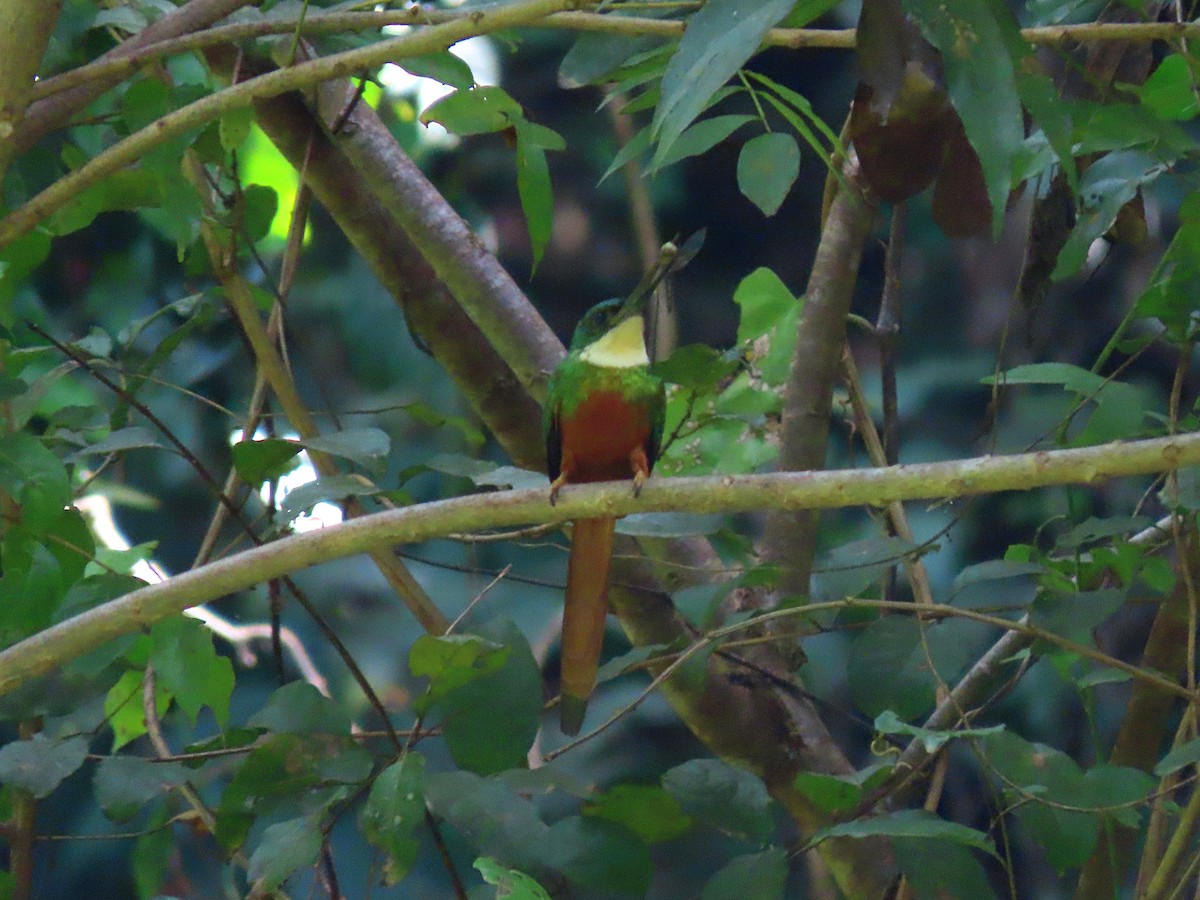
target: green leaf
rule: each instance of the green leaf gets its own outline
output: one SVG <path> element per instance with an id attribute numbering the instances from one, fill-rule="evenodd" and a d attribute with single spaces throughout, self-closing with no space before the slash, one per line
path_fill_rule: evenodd
<path id="1" fill-rule="evenodd" d="M 228 110 L 222 114 L 219 120 L 218 131 L 220 142 L 223 149 L 227 151 L 238 150 L 250 134 L 251 128 L 255 121 L 255 111 L 253 106 L 247 106 Z"/>
<path id="2" fill-rule="evenodd" d="M 993 233 L 999 235 L 1012 183 L 1013 164 L 1022 147 L 1024 136 L 1023 112 L 1016 87 L 1016 71 L 1011 53 L 1012 33 L 1017 32 L 1017 24 L 1006 6 L 987 0 L 901 0 L 904 9 L 920 27 L 925 36 L 942 54 L 945 66 L 947 90 L 971 144 L 979 157 L 993 211 Z"/>
<path id="3" fill-rule="evenodd" d="M 554 207 L 551 180 L 545 150 L 535 142 L 524 126 L 518 125 L 516 154 L 518 193 L 526 221 L 531 246 L 532 270 L 535 271 L 549 242 L 553 223 Z"/>
<path id="4" fill-rule="evenodd" d="M 736 857 L 720 869 L 709 881 L 701 894 L 701 900 L 779 900 L 783 898 L 788 874 L 787 855 L 783 849 L 772 847 L 760 852 Z"/>
<path id="5" fill-rule="evenodd" d="M 424 125 L 435 121 L 454 134 L 465 136 L 491 133 L 512 127 L 516 122 L 525 119 L 522 107 L 502 87 L 484 86 L 465 90 L 459 89 L 434 103 L 421 114 L 420 120 Z"/>
<path id="6" fill-rule="evenodd" d="M 1080 188 L 1082 205 L 1073 228 L 1061 252 L 1051 277 L 1054 282 L 1073 276 L 1084 265 L 1090 245 L 1110 229 L 1122 207 L 1134 198 L 1140 188 L 1155 179 L 1169 167 L 1164 162 L 1146 152 L 1135 150 L 1118 150 L 1103 156 L 1089 167 L 1081 179 Z"/>
<path id="7" fill-rule="evenodd" d="M 1126 603 L 1125 591 L 1118 589 L 1103 589 L 1095 591 L 1075 592 L 1046 591 L 1035 600 L 1030 613 L 1030 624 L 1034 626 L 1084 644 L 1091 643 L 1093 630 L 1117 612 Z"/>
<path id="8" fill-rule="evenodd" d="M 779 209 L 798 176 L 801 156 L 798 144 L 790 133 L 774 132 L 757 136 L 744 144 L 739 154 L 737 166 L 737 178 L 740 191 L 767 216 L 773 216 Z"/>
<path id="9" fill-rule="evenodd" d="M 349 735 L 351 730 L 351 717 L 343 706 L 324 696 L 311 684 L 298 680 L 275 690 L 262 708 L 247 720 L 247 725 L 253 728 L 261 728 L 271 731 L 298 734 L 324 734 Z"/>
<path id="10" fill-rule="evenodd" d="M 1011 784 L 1023 789 L 1022 793 L 1008 794 L 1013 799 L 1018 800 L 1017 817 L 1045 852 L 1050 863 L 1060 872 L 1083 864 L 1093 853 L 1099 832 L 1098 817 L 1091 813 L 1061 808 L 1065 806 L 1083 807 L 1090 804 L 1092 799 L 1078 765 L 1062 752 L 1042 744 L 1032 744 L 1009 730 L 984 737 L 981 743 L 990 766 L 994 768 L 1004 791 Z M 1038 802 L 1041 798 L 1059 806 Z"/>
<path id="11" fill-rule="evenodd" d="M 159 448 L 163 446 L 149 429 L 141 426 L 131 426 L 113 431 L 108 436 L 97 442 L 68 455 L 65 461 L 71 463 L 81 460 L 93 455 L 105 455 L 140 448 Z"/>
<path id="12" fill-rule="evenodd" d="M 475 85 L 474 75 L 469 65 L 461 58 L 449 51 L 406 57 L 397 61 L 397 65 L 417 77 L 431 78 L 454 88 L 468 90 Z"/>
<path id="13" fill-rule="evenodd" d="M 422 635 L 417 638 L 410 649 L 408 661 L 410 672 L 417 677 L 426 677 L 431 680 L 426 694 L 415 703 L 418 712 L 423 714 L 452 691 L 464 686 L 476 679 L 499 670 L 511 651 L 501 645 L 468 634 L 440 636 Z"/>
<path id="14" fill-rule="evenodd" d="M 426 776 L 425 797 L 431 810 L 467 839 L 480 855 L 494 857 L 522 870 L 538 870 L 543 864 L 543 855 L 558 851 L 550 843 L 550 828 L 541 820 L 533 803 L 519 796 L 503 782 L 494 778 L 486 778 L 467 771 L 450 771 Z"/>
<path id="15" fill-rule="evenodd" d="M 320 503 L 342 501 L 349 497 L 370 496 L 379 493 L 379 488 L 367 478 L 358 474 L 341 474 L 331 476 L 321 477 L 293 488 L 284 497 L 281 506 L 281 513 L 284 520 L 291 521 Z"/>
<path id="16" fill-rule="evenodd" d="M 996 896 L 983 867 L 967 847 L 945 841 L 906 837 L 893 837 L 891 842 L 898 866 L 908 879 L 914 896 L 920 898 L 937 898 L 941 900 L 987 900 Z"/>
<path id="17" fill-rule="evenodd" d="M 63 739 L 52 739 L 36 733 L 31 739 L 10 742 L 0 748 L 0 783 L 27 791 L 37 798 L 44 798 L 54 791 L 62 781 L 79 769 L 85 761 L 89 742 L 87 736 L 76 736 Z"/>
<path id="18" fill-rule="evenodd" d="M 884 734 L 902 734 L 920 741 L 927 753 L 934 753 L 950 740 L 962 738 L 978 738 L 1004 730 L 1004 725 L 978 728 L 967 728 L 947 730 L 935 730 L 904 723 L 892 710 L 885 710 L 876 717 L 874 727 L 877 732 Z"/>
<path id="19" fill-rule="evenodd" d="M 276 480 L 296 467 L 296 458 L 303 448 L 298 442 L 277 438 L 240 440 L 232 446 L 233 465 L 245 483 L 256 488 L 268 481 Z"/>
<path id="20" fill-rule="evenodd" d="M 962 620 L 923 624 L 907 616 L 887 616 L 870 623 L 852 644 L 847 660 L 847 678 L 853 702 L 866 714 L 874 717 L 890 708 L 903 720 L 910 721 L 919 718 L 932 707 L 938 682 L 932 677 L 935 671 L 942 682 L 951 683 L 972 662 L 981 645 L 988 640 L 989 630 Z M 887 678 L 879 677 L 886 672 Z"/>
<path id="21" fill-rule="evenodd" d="M 740 114 L 714 116 L 704 119 L 689 126 L 673 143 L 669 151 L 656 153 L 649 171 L 654 172 L 687 158 L 703 154 L 727 138 L 740 127 L 754 120 L 753 116 Z"/>
<path id="22" fill-rule="evenodd" d="M 887 570 L 902 563 L 905 557 L 916 552 L 919 548 L 911 542 L 894 536 L 880 536 L 854 541 L 835 548 L 821 561 L 813 591 L 814 597 L 823 601 L 858 595 L 873 583 L 880 579 Z"/>
<path id="23" fill-rule="evenodd" d="M 45 528 L 60 517 L 63 509 L 71 503 L 71 488 L 63 463 L 33 435 L 22 432 L 0 435 L 0 489 L 19 502 L 21 520 L 33 528 Z"/>
<path id="24" fill-rule="evenodd" d="M 473 630 L 484 639 L 503 647 L 505 654 L 499 666 L 449 693 L 441 704 L 446 714 L 442 722 L 443 735 L 452 757 L 458 766 L 487 775 L 523 765 L 537 734 L 542 708 L 542 686 L 540 669 L 524 635 L 509 620 L 497 619 Z"/>
<path id="25" fill-rule="evenodd" d="M 131 756 L 111 756 L 101 760 L 92 779 L 97 800 L 108 818 L 118 822 L 127 821 L 135 817 L 143 806 L 186 781 L 188 770 L 179 762 L 159 762 Z"/>
<path id="26" fill-rule="evenodd" d="M 1195 87 L 1197 74 L 1188 59 L 1182 54 L 1174 53 L 1165 57 L 1141 87 L 1140 101 L 1158 116 L 1171 121 L 1186 121 L 1195 117 L 1200 110 L 1197 100 Z"/>
<path id="27" fill-rule="evenodd" d="M 157 683 L 172 694 L 176 702 L 194 724 L 201 708 L 208 705 L 220 727 L 227 723 L 231 698 L 235 680 L 231 660 L 216 653 L 211 632 L 195 619 L 181 615 L 161 620 L 150 629 L 153 643 L 150 660 L 154 667 Z"/>
<path id="28" fill-rule="evenodd" d="M 661 98 L 654 117 L 653 128 L 660 141 L 652 167 L 660 168 L 679 137 L 707 105 L 713 94 L 729 80 L 758 49 L 766 32 L 790 12 L 795 0 L 710 0 L 690 17 L 685 32 L 662 77 Z"/>
<path id="29" fill-rule="evenodd" d="M 652 133 L 649 126 L 638 131 L 617 153 L 597 183 L 602 183 L 614 173 L 631 160 L 638 158 L 648 150 L 652 142 Z"/>
<path id="30" fill-rule="evenodd" d="M 747 343 L 763 335 L 776 325 L 790 312 L 798 308 L 797 300 L 774 272 L 768 268 L 760 267 L 742 279 L 734 293 L 733 299 L 740 309 L 737 339 L 739 343 Z"/>
<path id="31" fill-rule="evenodd" d="M 156 77 L 144 77 L 133 83 L 124 94 L 121 103 L 121 114 L 127 129 L 131 133 L 140 130 L 161 118 L 171 110 L 170 90 L 167 85 Z"/>
<path id="32" fill-rule="evenodd" d="M 694 759 L 673 768 L 662 776 L 663 787 L 679 802 L 685 814 L 735 836 L 762 842 L 771 833 L 774 827 L 770 810 L 771 799 L 764 785 L 756 776 L 715 759 Z"/>
<path id="33" fill-rule="evenodd" d="M 737 356 L 731 353 L 722 353 L 704 344 L 689 344 L 678 348 L 666 359 L 653 364 L 652 371 L 667 382 L 697 391 L 712 391 L 726 378 L 733 374 L 739 364 Z"/>
<path id="34" fill-rule="evenodd" d="M 626 827 L 648 844 L 670 840 L 688 831 L 693 826 L 693 820 L 684 813 L 678 801 L 662 787 L 651 785 L 624 784 L 611 787 L 595 799 L 585 803 L 582 809 L 583 815 L 603 819 Z"/>
<path id="35" fill-rule="evenodd" d="M 310 450 L 324 453 L 346 459 L 370 471 L 378 468 L 390 451 L 390 439 L 385 431 L 375 428 L 344 429 L 327 435 L 301 440 L 300 443 Z"/>
<path id="36" fill-rule="evenodd" d="M 801 772 L 793 780 L 794 787 L 824 812 L 835 812 L 857 806 L 866 791 L 873 789 L 884 781 L 892 771 L 891 767 L 883 764 L 875 764 L 849 775 L 836 776 L 814 772 Z"/>
<path id="37" fill-rule="evenodd" d="M 269 234 L 279 207 L 279 196 L 275 187 L 259 184 L 248 184 L 241 193 L 241 203 L 242 223 L 248 239 L 251 243 L 257 243 Z"/>
<path id="38" fill-rule="evenodd" d="M 424 757 L 411 751 L 383 770 L 375 780 L 361 812 L 360 821 L 362 831 L 367 840 L 387 854 L 384 876 L 385 884 L 394 884 L 406 876 L 416 861 L 419 845 L 416 833 L 425 824 L 424 779 Z"/>
<path id="39" fill-rule="evenodd" d="M 915 838 L 934 839 L 981 850 L 999 858 L 992 841 L 986 834 L 955 822 L 945 820 L 923 810 L 902 810 L 894 812 L 838 824 L 820 830 L 811 838 L 814 844 L 835 837 L 861 838 L 882 836 L 896 838 Z"/>
<path id="40" fill-rule="evenodd" d="M 265 829 L 262 838 L 249 860 L 247 875 L 253 883 L 253 895 L 262 896 L 275 890 L 297 870 L 312 866 L 319 856 L 324 838 L 319 822 L 310 817 L 303 817 L 272 824 Z"/>
<path id="41" fill-rule="evenodd" d="M 478 870 L 486 883 L 497 888 L 496 897 L 505 900 L 551 900 L 550 896 L 534 878 L 522 872 L 502 866 L 492 857 L 480 857 L 473 863 L 473 867 Z"/>
<path id="42" fill-rule="evenodd" d="M 134 670 L 125 672 L 108 692 L 105 699 L 104 710 L 109 725 L 113 731 L 113 752 L 146 733 L 146 722 L 143 704 L 143 672 Z M 170 704 L 170 694 L 160 685 L 156 685 L 155 703 L 157 716 L 165 714 Z"/>
<path id="43" fill-rule="evenodd" d="M 653 867 L 647 845 L 626 828 L 602 820 L 572 816 L 556 822 L 551 828 L 548 837 L 550 863 L 575 884 L 598 891 L 644 896 L 651 884 Z"/>
<path id="44" fill-rule="evenodd" d="M 1154 776 L 1164 777 L 1200 761 L 1200 738 L 1196 738 L 1176 747 L 1166 754 L 1154 769 Z"/>

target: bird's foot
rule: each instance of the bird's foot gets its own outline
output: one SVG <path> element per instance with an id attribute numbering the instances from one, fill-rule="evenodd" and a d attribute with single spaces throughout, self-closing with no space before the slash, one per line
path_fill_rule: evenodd
<path id="1" fill-rule="evenodd" d="M 643 486 L 649 476 L 647 472 L 639 471 L 635 473 L 633 481 L 633 491 L 634 497 L 639 497 Z"/>
<path id="2" fill-rule="evenodd" d="M 549 501 L 552 506 L 556 505 L 557 497 L 561 489 L 566 483 L 566 479 L 565 474 L 561 474 L 550 484 Z"/>

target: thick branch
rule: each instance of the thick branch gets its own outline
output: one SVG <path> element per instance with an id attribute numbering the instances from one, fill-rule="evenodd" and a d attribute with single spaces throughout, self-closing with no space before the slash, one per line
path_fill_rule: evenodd
<path id="1" fill-rule="evenodd" d="M 845 334 L 845 324 L 853 296 L 863 246 L 873 224 L 875 208 L 859 190 L 852 177 L 844 180 L 829 209 L 804 297 L 804 307 L 798 327 L 798 339 L 785 391 L 778 471 L 820 470 L 825 466 L 833 387 L 838 377 Z M 793 513 L 777 512 L 768 518 L 764 533 L 764 557 L 781 568 L 780 590 L 786 594 L 806 595 L 816 547 L 818 516 L 814 508 Z"/>
<path id="2" fill-rule="evenodd" d="M 1159 472 L 1200 463 L 1200 433 L 1086 448 L 877 469 L 650 480 L 636 499 L 625 482 L 566 487 L 555 506 L 549 503 L 547 491 L 534 489 L 458 498 L 378 513 L 258 547 L 143 588 L 54 626 L 0 652 L 0 696 L 114 638 L 147 626 L 182 610 L 319 563 L 396 544 L 421 542 L 451 533 L 649 511 L 714 513 L 777 509 L 796 510 L 886 503 L 895 500 L 938 499 L 1072 483 L 1095 484 L 1110 478 Z"/>

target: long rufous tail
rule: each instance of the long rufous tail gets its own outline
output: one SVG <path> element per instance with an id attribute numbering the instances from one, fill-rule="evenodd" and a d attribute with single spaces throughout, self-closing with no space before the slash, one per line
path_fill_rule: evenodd
<path id="1" fill-rule="evenodd" d="M 569 561 L 562 630 L 560 721 L 561 730 L 568 735 L 577 735 L 582 725 L 588 700 L 593 690 L 603 640 L 608 603 L 608 585 L 613 546 L 615 518 L 608 517 L 579 520 L 574 523 Z"/>

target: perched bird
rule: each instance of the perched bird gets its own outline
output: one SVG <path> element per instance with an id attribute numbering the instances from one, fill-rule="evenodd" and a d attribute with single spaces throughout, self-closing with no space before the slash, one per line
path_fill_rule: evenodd
<path id="1" fill-rule="evenodd" d="M 645 338 L 644 304 L 654 285 L 640 286 L 628 300 L 609 299 L 591 308 L 576 327 L 568 354 L 551 376 L 544 418 L 552 503 L 564 484 L 632 479 L 636 495 L 655 464 L 662 436 L 665 411 L 664 383 L 651 372 Z M 605 625 L 615 518 L 603 517 L 575 521 L 571 541 L 562 632 L 560 726 L 570 736 L 579 732 L 594 685 Z"/>

